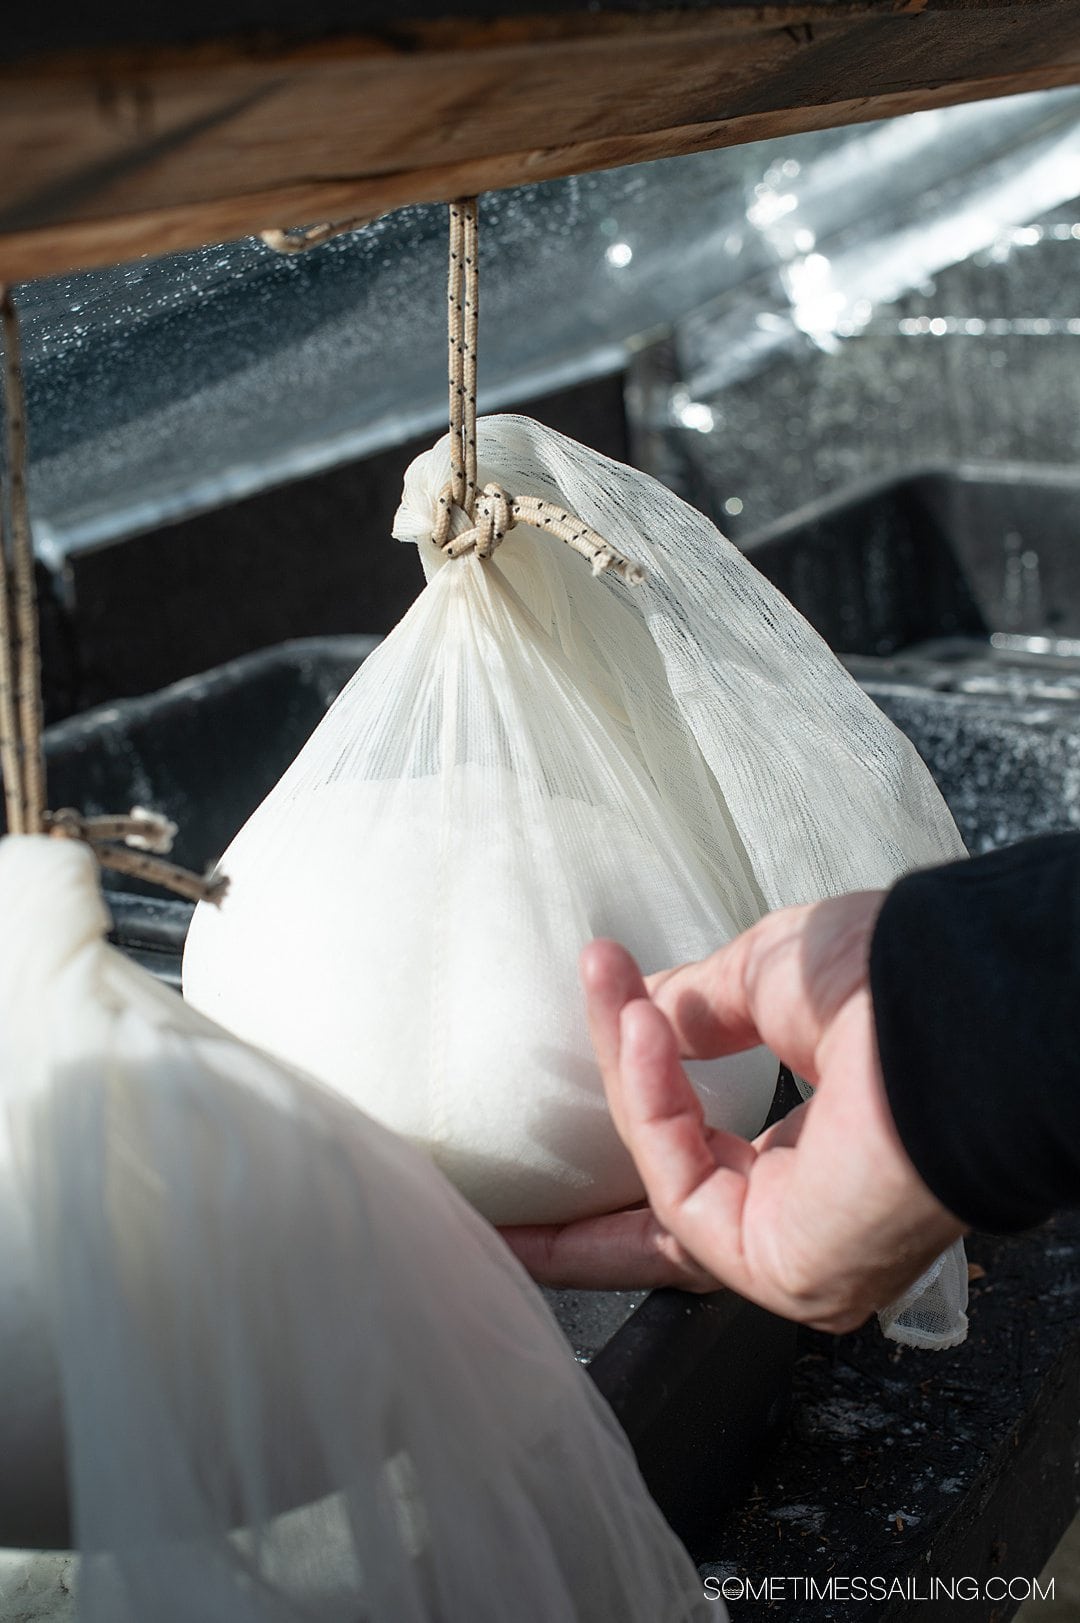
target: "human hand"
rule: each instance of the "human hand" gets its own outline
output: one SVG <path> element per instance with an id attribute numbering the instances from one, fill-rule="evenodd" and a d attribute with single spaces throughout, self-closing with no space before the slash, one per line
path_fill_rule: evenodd
<path id="1" fill-rule="evenodd" d="M 638 1288 L 671 1285 L 699 1292 L 725 1285 L 776 1313 L 833 1333 L 852 1329 L 903 1292 L 964 1229 L 927 1189 L 906 1156 L 889 1110 L 877 1051 L 868 978 L 869 943 L 884 893 L 867 892 L 776 912 L 706 959 L 643 979 L 632 957 L 613 941 L 593 941 L 581 957 L 591 1033 L 616 1128 L 637 1164 L 649 1205 L 557 1227 L 518 1227 L 502 1233 L 525 1267 L 542 1283 L 573 1288 Z M 702 1108 L 679 1061 L 737 1053 L 761 1042 L 816 1088 L 813 1097 L 751 1143 L 705 1125 Z"/>

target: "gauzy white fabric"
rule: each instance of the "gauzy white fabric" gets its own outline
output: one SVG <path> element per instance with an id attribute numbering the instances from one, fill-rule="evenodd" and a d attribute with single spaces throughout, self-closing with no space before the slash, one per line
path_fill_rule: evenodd
<path id="1" fill-rule="evenodd" d="M 428 1150 L 485 1215 L 498 1222 L 562 1221 L 637 1199 L 642 1189 L 606 1112 L 576 979 L 577 952 L 594 935 L 618 937 L 649 971 L 706 954 L 774 907 L 890 883 L 907 869 L 963 854 L 957 828 L 918 754 L 854 683 L 815 632 L 711 524 L 658 483 L 525 418 L 501 416 L 479 422 L 480 481 L 559 503 L 648 573 L 638 589 L 607 573 L 599 579 L 556 538 L 519 526 L 488 561 L 446 558 L 430 541 L 450 462 L 446 438 L 410 466 L 394 534 L 417 543 L 430 582 L 403 620 L 361 668 L 288 771 L 222 857 L 232 888 L 221 909 L 197 909 L 184 959 L 185 996 L 232 1030 L 314 1073 Z M 773 1093 L 776 1063 L 762 1050 L 692 1069 L 709 1122 L 749 1136 L 760 1127 Z M 958 1269 L 938 1270 L 913 1339 L 943 1345 L 963 1334 L 963 1301 L 944 1290 Z M 889 1330 L 905 1336 L 905 1314 Z"/>
<path id="2" fill-rule="evenodd" d="M 325 1088 L 242 1046 L 109 947 L 93 859 L 85 847 L 40 836 L 0 841 L 0 1090 L 37 1249 L 38 1276 L 60 1366 L 76 1534 L 82 1558 L 78 1590 L 82 1623 L 501 1623 L 509 1616 L 531 1623 L 702 1623 L 723 1618 L 646 1492 L 625 1439 L 532 1285 L 498 1238 L 426 1159 Z"/>

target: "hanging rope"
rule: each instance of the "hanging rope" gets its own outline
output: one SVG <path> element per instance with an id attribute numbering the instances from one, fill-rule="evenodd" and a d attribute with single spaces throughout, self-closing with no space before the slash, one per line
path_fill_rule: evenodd
<path id="1" fill-rule="evenodd" d="M 448 407 L 451 479 L 439 499 L 438 529 L 434 539 L 442 547 L 449 535 L 454 507 L 471 519 L 474 515 L 477 495 L 476 458 L 476 389 L 479 281 L 478 276 L 478 210 L 476 198 L 457 201 L 449 205 L 448 314 Z"/>
<path id="2" fill-rule="evenodd" d="M 487 559 L 517 522 L 543 530 L 563 541 L 590 563 L 595 576 L 609 570 L 633 586 L 642 583 L 645 573 L 575 515 L 538 497 L 515 497 L 493 482 L 478 490 L 477 461 L 477 353 L 479 304 L 478 208 L 477 198 L 461 199 L 450 204 L 448 295 L 448 390 L 451 479 L 440 495 L 433 541 L 455 559 L 472 551 Z M 453 537 L 455 510 L 464 514 L 469 526 Z"/>
<path id="3" fill-rule="evenodd" d="M 41 832 L 44 809 L 44 770 L 41 745 L 40 653 L 36 605 L 35 567 L 29 520 L 26 481 L 26 429 L 19 326 L 9 291 L 5 289 L 0 304 L 4 350 L 5 392 L 5 451 L 8 481 L 12 568 L 12 611 L 15 653 L 13 660 L 21 778 L 22 822 L 25 833 Z"/>
<path id="4" fill-rule="evenodd" d="M 15 656 L 16 640 L 12 587 L 8 559 L 7 516 L 0 486 L 0 770 L 3 774 L 7 828 L 12 834 L 25 832 L 25 812 L 22 787 L 23 775 L 19 747 L 20 726 L 16 691 Z M 0 290 L 0 315 L 5 336 L 9 327 L 9 297 L 6 290 Z M 5 382 L 10 374 L 6 359 L 9 351 L 5 340 Z M 12 391 L 8 382 L 4 393 L 9 399 Z M 12 455 L 9 436 L 8 455 Z"/>
<path id="5" fill-rule="evenodd" d="M 71 809 L 46 811 L 40 658 L 35 569 L 27 493 L 25 404 L 18 319 L 9 288 L 0 286 L 0 331 L 2 335 L 7 503 L 6 517 L 0 489 L 0 768 L 3 772 L 8 833 L 50 835 L 79 839 L 91 846 L 102 865 L 166 888 L 193 900 L 219 901 L 226 892 L 227 879 L 216 875 L 198 876 L 160 858 L 171 849 L 177 827 L 159 814 L 136 808 L 126 816 L 86 817 Z"/>

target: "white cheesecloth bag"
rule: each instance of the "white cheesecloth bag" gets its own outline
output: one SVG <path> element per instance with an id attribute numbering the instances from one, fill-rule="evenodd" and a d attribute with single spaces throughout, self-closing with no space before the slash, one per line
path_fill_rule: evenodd
<path id="1" fill-rule="evenodd" d="M 447 437 L 410 466 L 394 535 L 418 545 L 429 586 L 347 686 L 293 764 L 222 857 L 232 887 L 221 908 L 197 908 L 184 958 L 185 997 L 236 1033 L 316 1075 L 425 1149 L 487 1218 L 500 1223 L 564 1221 L 638 1200 L 643 1189 L 610 1120 L 588 1038 L 576 958 L 591 937 L 615 936 L 648 971 L 704 956 L 773 908 L 890 883 L 906 870 L 964 854 L 957 828 L 918 753 L 869 700 L 809 625 L 712 524 L 655 481 L 521 416 L 493 416 L 479 421 L 479 482 L 565 507 L 646 573 L 638 588 L 608 572 L 597 578 L 558 538 L 518 524 L 490 558 L 449 558 L 430 542 L 451 464 Z M 710 1123 L 749 1137 L 761 1127 L 775 1090 L 776 1060 L 763 1049 L 689 1068 Z M 967 1278 L 959 1245 L 882 1324 L 895 1338 L 935 1347 L 963 1339 Z"/>
<path id="2" fill-rule="evenodd" d="M 77 1545 L 82 1553 L 77 1596 L 82 1623 L 405 1623 L 704 1623 L 724 1618 L 645 1490 L 624 1437 L 533 1286 L 503 1244 L 426 1159 L 331 1092 L 237 1043 L 105 943 L 107 920 L 90 851 L 68 840 L 14 835 L 0 844 L 0 1070 L 4 1128 L 26 1199 L 34 1269 L 58 1357 Z"/>

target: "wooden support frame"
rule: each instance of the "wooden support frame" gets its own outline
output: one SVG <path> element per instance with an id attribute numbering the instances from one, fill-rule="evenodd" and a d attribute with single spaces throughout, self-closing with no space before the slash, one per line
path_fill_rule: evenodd
<path id="1" fill-rule="evenodd" d="M 539 3 L 538 13 L 466 20 L 408 20 L 411 11 L 319 39 L 282 33 L 270 39 L 228 33 L 228 4 L 216 36 L 178 44 L 139 40 L 74 50 L 38 48 L 0 67 L 0 280 L 20 280 L 233 238 L 267 228 L 381 213 L 398 206 L 930 107 L 1080 82 L 1080 0 L 806 0 L 803 4 L 756 6 L 713 0 L 692 9 L 594 12 Z"/>

